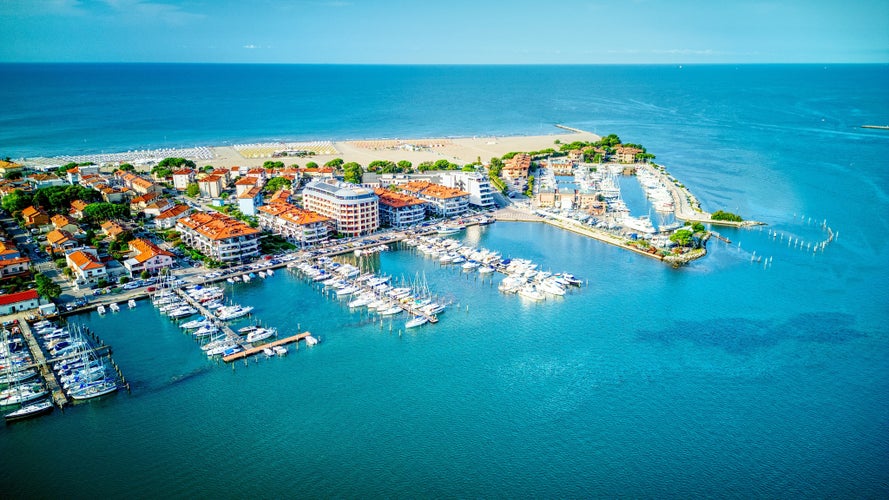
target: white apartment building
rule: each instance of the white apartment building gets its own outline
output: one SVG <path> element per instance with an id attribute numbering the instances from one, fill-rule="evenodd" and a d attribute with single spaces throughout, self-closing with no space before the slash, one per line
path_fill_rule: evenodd
<path id="1" fill-rule="evenodd" d="M 469 204 L 482 208 L 489 208 L 494 206 L 493 192 L 488 178 L 484 173 L 476 172 L 448 172 L 439 174 L 442 185 L 469 193 Z"/>

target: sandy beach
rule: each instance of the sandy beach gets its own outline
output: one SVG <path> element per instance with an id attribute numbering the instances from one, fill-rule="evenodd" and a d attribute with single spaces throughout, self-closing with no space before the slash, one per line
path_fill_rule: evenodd
<path id="1" fill-rule="evenodd" d="M 266 161 L 271 159 L 283 162 L 287 165 L 296 164 L 303 166 L 311 160 L 321 165 L 334 158 L 341 158 L 347 162 L 353 161 L 365 166 L 374 160 L 409 161 L 416 165 L 425 161 L 435 161 L 443 159 L 460 164 L 470 163 L 480 160 L 487 163 L 492 157 L 499 157 L 509 152 L 535 151 L 552 147 L 558 149 L 554 142 L 568 143 L 576 141 L 594 141 L 600 139 L 597 135 L 586 132 L 566 132 L 565 133 L 537 136 L 477 137 L 465 138 L 436 138 L 385 140 L 337 141 L 329 143 L 337 152 L 333 154 L 319 154 L 309 157 L 294 157 L 272 158 L 267 155 L 255 158 L 248 157 L 249 153 L 264 153 L 274 147 L 274 144 L 263 144 L 251 149 L 235 146 L 214 147 L 210 148 L 216 157 L 212 160 L 202 160 L 217 167 L 246 166 L 260 166 Z"/>

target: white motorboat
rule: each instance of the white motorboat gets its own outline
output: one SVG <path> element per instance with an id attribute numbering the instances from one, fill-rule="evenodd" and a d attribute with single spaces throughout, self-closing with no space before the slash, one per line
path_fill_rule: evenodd
<path id="1" fill-rule="evenodd" d="M 544 293 L 539 290 L 532 284 L 528 284 L 518 289 L 518 294 L 522 297 L 534 301 L 539 301 L 544 299 L 545 297 Z"/>
<path id="2" fill-rule="evenodd" d="M 136 307 L 136 303 L 134 299 L 129 299 L 128 302 L 128 306 L 131 310 L 132 309 Z"/>
<path id="3" fill-rule="evenodd" d="M 288 353 L 288 349 L 284 346 L 274 346 L 273 349 L 277 356 L 284 356 Z"/>
<path id="4" fill-rule="evenodd" d="M 100 304 L 99 306 L 98 304 L 96 311 L 97 309 L 98 314 L 103 315 L 107 314 L 106 313 L 106 310 L 104 306 L 105 305 Z"/>
<path id="5" fill-rule="evenodd" d="M 405 328 L 412 328 L 421 326 L 427 323 L 429 319 L 424 316 L 416 316 L 406 322 Z"/>
<path id="6" fill-rule="evenodd" d="M 246 341 L 249 343 L 257 342 L 271 337 L 277 335 L 277 330 L 274 328 L 258 328 L 247 335 Z"/>
<path id="7" fill-rule="evenodd" d="M 312 346 L 317 345 L 320 341 L 316 338 L 310 335 L 308 335 L 305 339 L 307 346 Z"/>
<path id="8" fill-rule="evenodd" d="M 119 312 L 120 310 L 120 308 L 117 303 L 110 303 L 109 305 L 109 309 L 113 312 Z"/>
<path id="9" fill-rule="evenodd" d="M 264 353 L 266 357 L 273 357 L 275 354 L 274 350 L 271 348 L 267 347 L 263 349 L 263 353 Z"/>

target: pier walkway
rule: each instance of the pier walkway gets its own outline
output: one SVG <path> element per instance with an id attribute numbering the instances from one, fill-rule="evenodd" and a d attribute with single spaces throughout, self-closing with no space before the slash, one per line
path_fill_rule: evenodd
<path id="1" fill-rule="evenodd" d="M 311 335 L 310 332 L 307 331 L 293 336 L 260 345 L 256 347 L 248 347 L 241 351 L 222 358 L 224 362 L 228 363 L 240 359 L 248 357 L 263 351 L 265 349 L 300 341 Z"/>
<path id="2" fill-rule="evenodd" d="M 38 369 L 41 375 L 45 380 L 47 387 L 51 392 L 53 401 L 60 409 L 69 403 L 69 402 L 46 358 L 35 337 L 23 315 L 20 314 L 18 324 L 21 332 L 27 343 L 35 362 L 34 364 Z"/>
<path id="3" fill-rule="evenodd" d="M 213 320 L 214 325 L 218 327 L 225 335 L 227 339 L 238 344 L 243 350 L 247 350 L 251 348 L 250 344 L 246 343 L 245 340 L 232 329 L 223 321 L 216 318 L 216 315 L 186 293 L 181 289 L 176 289 L 175 292 L 187 302 L 200 312 L 205 318 Z"/>

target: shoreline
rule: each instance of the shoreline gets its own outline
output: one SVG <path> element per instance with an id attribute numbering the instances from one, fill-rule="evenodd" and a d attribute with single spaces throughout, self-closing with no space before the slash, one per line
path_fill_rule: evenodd
<path id="1" fill-rule="evenodd" d="M 298 164 L 302 166 L 310 161 L 322 164 L 334 158 L 341 158 L 347 162 L 354 161 L 364 165 L 374 160 L 409 161 L 416 163 L 446 159 L 470 164 L 480 159 L 484 161 L 515 151 L 532 151 L 556 147 L 555 140 L 567 143 L 580 140 L 593 141 L 601 139 L 597 134 L 562 125 L 553 125 L 553 133 L 532 135 L 494 135 L 387 138 L 371 138 L 316 140 L 284 140 L 250 143 L 225 141 L 221 144 L 152 149 L 50 156 L 36 156 L 21 158 L 21 163 L 32 168 L 49 168 L 71 162 L 93 162 L 99 164 L 133 163 L 139 171 L 148 170 L 146 163 L 172 156 L 190 159 L 202 165 L 207 164 L 223 168 L 234 166 L 260 166 L 267 160 L 283 161 L 285 165 Z M 275 150 L 301 150 L 315 151 L 314 155 L 273 157 Z"/>

